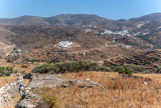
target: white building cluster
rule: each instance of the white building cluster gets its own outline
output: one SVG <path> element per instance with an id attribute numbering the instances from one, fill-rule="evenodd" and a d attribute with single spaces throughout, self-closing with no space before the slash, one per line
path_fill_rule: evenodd
<path id="1" fill-rule="evenodd" d="M 62 48 L 69 48 L 73 43 L 74 42 L 66 41 L 61 41 L 57 44 L 55 45 Z"/>
<path id="2" fill-rule="evenodd" d="M 109 30 L 105 29 L 104 31 L 99 34 L 104 35 L 115 35 L 128 36 L 140 36 L 140 35 L 144 36 L 150 34 L 146 31 L 147 32 L 141 32 L 131 33 L 127 30 L 117 31 L 116 32 Z"/>
<path id="3" fill-rule="evenodd" d="M 129 32 L 127 31 L 129 30 L 116 31 L 116 32 L 109 30 L 105 29 L 102 33 L 101 31 L 101 35 L 116 35 L 127 36 L 131 36 Z"/>
<path id="4" fill-rule="evenodd" d="M 144 36 L 150 34 L 147 32 L 139 32 L 135 33 L 132 33 L 132 36 L 142 36 L 140 35 Z"/>

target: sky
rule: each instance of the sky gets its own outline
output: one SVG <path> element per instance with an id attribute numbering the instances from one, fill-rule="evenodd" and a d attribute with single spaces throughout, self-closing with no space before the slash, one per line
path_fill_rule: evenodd
<path id="1" fill-rule="evenodd" d="M 157 13 L 160 12 L 161 14 L 161 0 L 0 0 L 0 18 L 13 18 L 25 15 L 38 16 L 45 17 L 49 17 L 61 14 L 94 14 L 110 19 L 127 19 L 135 17 L 137 17 L 153 13 Z"/>

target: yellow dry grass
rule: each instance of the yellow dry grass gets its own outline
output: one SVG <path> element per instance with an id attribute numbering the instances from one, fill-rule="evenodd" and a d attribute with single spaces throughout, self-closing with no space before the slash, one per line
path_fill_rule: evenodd
<path id="1" fill-rule="evenodd" d="M 154 74 L 150 75 L 136 74 L 134 75 L 140 76 L 144 76 L 148 77 L 152 79 L 152 81 L 147 82 L 147 84 L 143 83 L 146 81 L 143 79 L 136 79 L 138 80 L 131 78 L 118 78 L 118 74 L 116 73 L 93 72 L 92 72 L 78 72 L 80 73 L 67 74 L 63 74 L 62 76 L 63 78 L 76 79 L 85 79 L 90 78 L 91 80 L 96 82 L 100 84 L 106 88 L 104 89 L 99 87 L 95 87 L 89 88 L 84 86 L 84 87 L 76 85 L 71 87 L 65 88 L 61 87 L 55 88 L 45 88 L 36 90 L 36 93 L 37 92 L 43 96 L 45 95 L 47 99 L 50 103 L 56 103 L 56 105 L 62 108 L 161 108 L 161 90 L 158 88 L 160 85 L 159 79 L 161 75 L 156 75 Z M 52 97 L 56 97 L 56 100 L 52 100 L 55 102 L 49 99 L 54 99 Z"/>
<path id="2" fill-rule="evenodd" d="M 7 81 L 10 82 L 16 81 L 17 77 L 18 76 L 13 75 L 15 76 L 10 76 L 6 77 Z M 0 77 L 0 87 L 4 86 L 6 84 L 8 83 L 4 80 L 4 77 Z"/>

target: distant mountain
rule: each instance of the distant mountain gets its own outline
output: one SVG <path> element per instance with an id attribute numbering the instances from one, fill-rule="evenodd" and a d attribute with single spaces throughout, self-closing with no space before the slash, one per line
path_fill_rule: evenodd
<path id="1" fill-rule="evenodd" d="M 89 29 L 93 31 L 94 34 L 99 33 L 104 30 L 107 29 L 115 32 L 119 31 L 128 30 L 128 32 L 132 34 L 143 33 L 145 34 L 148 33 L 148 35 L 140 35 L 136 38 L 141 39 L 150 44 L 155 45 L 155 47 L 160 48 L 161 46 L 161 13 L 154 13 L 152 14 L 151 14 L 143 16 L 137 18 L 133 18 L 126 20 L 125 19 L 115 20 L 107 19 L 96 15 L 90 14 L 63 14 L 51 17 L 45 17 L 47 18 L 42 17 L 32 16 L 23 16 L 15 18 L 1 18 L 0 21 L 0 26 L 41 26 L 50 28 L 51 27 L 55 27 L 55 26 L 71 28 L 71 29 L 76 28 L 80 29 L 82 31 L 89 30 Z M 25 32 L 25 30 L 28 30 L 28 28 L 23 27 L 24 31 L 23 32 Z M 34 30 L 34 27 L 28 27 L 31 28 Z M 19 29 L 22 27 L 18 27 Z M 42 29 L 41 27 L 40 32 Z M 25 34 L 23 33 L 22 33 L 23 35 Z"/>
<path id="2" fill-rule="evenodd" d="M 23 16 L 15 18 L 6 18 L 8 19 L 1 18 L 0 21 L 0 26 L 4 25 L 7 26 L 26 26 L 33 25 L 50 26 L 57 26 L 74 27 L 83 27 L 81 26 L 89 27 L 89 26 L 108 29 L 113 30 L 119 30 L 124 28 L 128 28 L 137 29 L 135 28 L 139 25 L 137 24 L 144 24 L 142 25 L 153 22 L 158 23 L 156 22 L 161 22 L 161 13 L 155 13 L 153 14 L 147 15 L 140 17 L 136 18 L 132 18 L 128 20 L 120 19 L 122 20 L 113 20 L 104 18 L 96 15 L 90 14 L 63 14 L 51 17 L 43 18 L 44 17 L 28 16 Z"/>
<path id="3" fill-rule="evenodd" d="M 1 18 L 0 21 L 0 26 L 26 26 L 33 25 L 50 26 L 59 26 L 74 27 L 91 26 L 95 26 L 99 28 L 104 28 L 113 30 L 120 29 L 120 27 L 127 25 L 126 21 L 120 21 L 122 20 L 117 21 L 104 18 L 96 15 L 78 14 L 61 14 L 63 15 L 59 15 L 51 17 L 46 18 L 33 16 L 23 16 L 15 18 Z"/>
<path id="4" fill-rule="evenodd" d="M 129 19 L 129 21 L 134 23 L 145 22 L 159 21 L 161 21 L 161 13 L 155 13 L 151 14 L 143 16 L 137 18 L 133 18 Z"/>
<path id="5" fill-rule="evenodd" d="M 114 20 L 107 19 L 102 17 L 100 17 L 96 15 L 79 14 L 74 15 L 70 14 L 63 14 L 61 15 L 55 16 L 53 17 L 45 18 L 46 21 L 49 22 L 50 26 L 62 26 L 75 27 L 79 27 L 84 25 L 85 26 L 91 26 L 106 27 L 112 28 L 118 26 L 116 25 Z M 109 27 L 110 26 L 112 27 Z"/>
<path id="6" fill-rule="evenodd" d="M 40 17 L 30 16 L 20 16 L 22 17 L 14 18 L 0 19 L 0 25 L 4 25 L 7 26 L 5 25 L 10 26 L 21 26 L 36 25 L 41 25 L 48 26 L 49 25 L 48 22 L 45 21 L 44 18 Z"/>

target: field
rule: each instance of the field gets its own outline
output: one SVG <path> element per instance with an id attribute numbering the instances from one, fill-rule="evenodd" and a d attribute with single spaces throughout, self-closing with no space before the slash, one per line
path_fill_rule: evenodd
<path id="1" fill-rule="evenodd" d="M 96 86 L 98 87 L 89 87 L 85 85 L 74 85 L 70 87 L 65 88 L 61 87 L 53 88 L 44 88 L 38 89 L 36 90 L 44 100 L 48 100 L 48 104 L 49 104 L 55 108 L 55 107 L 66 108 L 160 108 L 161 94 L 160 86 L 161 82 L 160 77 L 161 79 L 161 75 L 153 74 L 134 74 L 134 76 L 138 76 L 137 79 L 133 78 L 120 78 L 117 73 L 92 72 L 78 72 L 80 73 L 67 74 L 63 74 L 62 77 L 68 79 L 87 79 L 87 78 L 101 85 L 102 85 L 102 87 Z"/>

